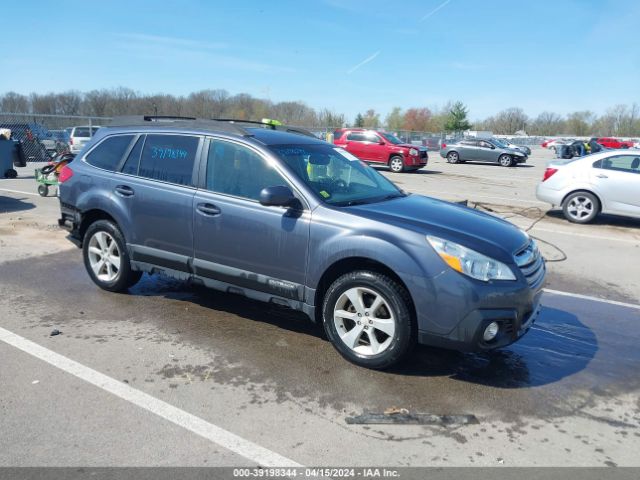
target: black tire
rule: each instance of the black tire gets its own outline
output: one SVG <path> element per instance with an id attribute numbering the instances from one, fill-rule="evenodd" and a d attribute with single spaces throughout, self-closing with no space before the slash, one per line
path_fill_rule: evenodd
<path id="1" fill-rule="evenodd" d="M 388 166 L 390 170 L 394 173 L 401 173 L 405 171 L 404 160 L 402 156 L 398 155 L 393 155 L 389 160 Z"/>
<path id="2" fill-rule="evenodd" d="M 5 178 L 11 179 L 15 179 L 17 176 L 17 171 L 14 169 L 7 169 L 5 173 Z"/>
<path id="3" fill-rule="evenodd" d="M 498 161 L 500 165 L 506 167 L 510 167 L 514 165 L 515 164 L 514 160 L 512 156 L 507 154 L 503 154 L 499 157 Z"/>
<path id="4" fill-rule="evenodd" d="M 122 234 L 116 224 L 109 220 L 97 220 L 88 227 L 85 233 L 83 241 L 83 258 L 86 269 L 89 275 L 96 285 L 105 290 L 113 292 L 121 292 L 136 284 L 142 276 L 142 272 L 132 270 L 129 255 L 126 248 L 126 243 Z M 97 277 L 90 264 L 89 253 L 90 239 L 99 232 L 106 232 L 115 242 L 119 251 L 120 263 L 120 267 L 115 278 L 110 281 L 106 281 Z"/>
<path id="5" fill-rule="evenodd" d="M 55 170 L 56 166 L 57 165 L 53 164 L 51 165 L 47 165 L 41 168 L 41 172 L 43 175 L 47 175 L 51 173 Z"/>
<path id="6" fill-rule="evenodd" d="M 447 162 L 451 164 L 456 164 L 460 163 L 460 160 L 458 152 L 452 151 L 447 154 Z"/>
<path id="7" fill-rule="evenodd" d="M 49 191 L 49 190 L 48 186 L 44 184 L 39 184 L 37 190 L 39 195 L 43 197 L 45 197 L 48 195 Z"/>
<path id="8" fill-rule="evenodd" d="M 596 218 L 600 211 L 601 206 L 598 198 L 590 192 L 582 191 L 577 191 L 570 194 L 565 198 L 562 204 L 562 210 L 566 219 L 573 223 L 582 224 L 590 223 L 592 221 Z M 579 204 L 583 204 L 583 209 L 579 209 Z"/>
<path id="9" fill-rule="evenodd" d="M 357 365 L 372 369 L 385 369 L 402 361 L 411 351 L 417 340 L 417 330 L 411 308 L 411 299 L 406 289 L 395 280 L 383 274 L 364 270 L 351 272 L 340 277 L 334 281 L 325 294 L 322 309 L 322 315 L 325 332 L 335 348 L 344 358 Z M 389 307 L 395 320 L 395 330 L 392 336 L 385 336 L 391 339 L 387 346 L 381 353 L 366 355 L 357 352 L 345 344 L 338 333 L 334 320 L 334 310 L 338 301 L 347 290 L 358 287 L 368 289 L 382 296 L 385 303 L 385 308 Z M 370 332 L 374 331 L 373 327 Z"/>

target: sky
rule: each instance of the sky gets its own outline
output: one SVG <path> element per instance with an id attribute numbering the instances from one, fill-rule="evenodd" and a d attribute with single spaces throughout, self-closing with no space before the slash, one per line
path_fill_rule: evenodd
<path id="1" fill-rule="evenodd" d="M 480 119 L 510 107 L 521 107 L 532 117 L 547 109 L 563 114 L 581 109 L 602 113 L 614 104 L 640 102 L 640 3 L 636 0 L 484 0 L 417 0 L 413 1 L 345 0 L 248 0 L 218 1 L 196 0 L 27 1 L 3 4 L 2 37 L 0 52 L 0 94 L 11 90 L 21 93 L 95 89 L 125 86 L 140 92 L 182 95 L 202 89 L 225 89 L 232 94 L 245 93 L 274 101 L 300 100 L 315 108 L 326 107 L 351 117 L 372 108 L 384 116 L 393 106 L 438 108 L 450 100 L 461 100 L 469 107 L 471 119 Z"/>

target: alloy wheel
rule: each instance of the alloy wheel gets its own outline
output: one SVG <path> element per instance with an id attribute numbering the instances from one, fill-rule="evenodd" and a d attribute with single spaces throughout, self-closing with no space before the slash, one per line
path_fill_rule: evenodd
<path id="1" fill-rule="evenodd" d="M 97 232 L 89 239 L 88 254 L 89 263 L 96 277 L 103 282 L 112 282 L 116 280 L 120 274 L 121 260 L 121 253 L 115 240 L 112 235 L 102 230 Z"/>
<path id="2" fill-rule="evenodd" d="M 593 201 L 589 198 L 585 196 L 581 195 L 577 195 L 570 200 L 567 207 L 567 211 L 570 216 L 576 220 L 581 221 L 588 217 L 592 215 L 595 207 Z"/>
<path id="3" fill-rule="evenodd" d="M 363 356 L 372 356 L 384 352 L 392 342 L 396 329 L 396 320 L 394 314 L 387 301 L 381 294 L 370 288 L 358 287 L 353 287 L 342 293 L 335 305 L 333 315 L 334 325 L 342 342 L 350 349 Z"/>

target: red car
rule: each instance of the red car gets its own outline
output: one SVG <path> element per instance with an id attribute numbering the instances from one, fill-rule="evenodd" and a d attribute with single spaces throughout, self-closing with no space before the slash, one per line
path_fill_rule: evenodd
<path id="1" fill-rule="evenodd" d="M 614 149 L 619 149 L 634 148 L 634 142 L 622 141 L 612 137 L 602 137 L 600 138 L 592 138 L 591 140 L 595 139 L 597 143 L 607 148 Z"/>
<path id="2" fill-rule="evenodd" d="M 428 155 L 426 147 L 409 144 L 405 143 L 390 133 L 359 128 L 341 128 L 334 131 L 334 144 L 338 145 L 365 162 L 373 164 L 387 165 L 392 172 L 414 171 L 426 166 L 428 161 Z"/>

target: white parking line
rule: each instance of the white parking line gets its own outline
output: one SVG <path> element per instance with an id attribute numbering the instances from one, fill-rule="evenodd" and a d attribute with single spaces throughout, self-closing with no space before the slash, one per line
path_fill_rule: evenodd
<path id="1" fill-rule="evenodd" d="M 640 310 L 640 305 L 616 301 L 585 295 L 567 292 L 550 289 L 542 289 L 546 293 L 550 293 L 555 295 L 572 297 L 596 302 L 609 304 L 634 309 Z"/>
<path id="2" fill-rule="evenodd" d="M 79 363 L 0 327 L 0 340 L 51 365 L 135 405 L 163 418 L 262 466 L 279 467 L 301 467 L 301 465 L 288 458 L 280 455 L 187 412 Z"/>
<path id="3" fill-rule="evenodd" d="M 38 193 L 28 192 L 10 189 L 8 189 L 0 188 L 0 191 L 4 191 L 6 192 L 23 194 L 27 195 L 40 196 Z"/>

